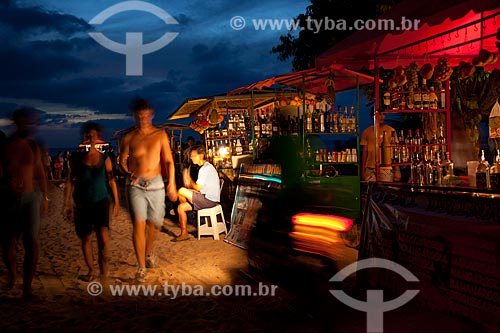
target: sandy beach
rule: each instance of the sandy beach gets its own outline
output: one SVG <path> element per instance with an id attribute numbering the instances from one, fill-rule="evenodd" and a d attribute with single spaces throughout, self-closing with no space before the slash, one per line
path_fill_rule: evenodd
<path id="1" fill-rule="evenodd" d="M 322 304 L 315 312 L 295 294 L 278 287 L 274 296 L 173 296 L 173 288 L 166 297 L 164 290 L 165 283 L 174 288 L 194 288 L 202 289 L 206 293 L 214 285 L 228 286 L 249 285 L 253 291 L 258 290 L 259 284 L 271 287 L 270 283 L 248 270 L 247 251 L 222 241 L 207 237 L 176 243 L 171 241 L 180 229 L 175 222 L 165 219 L 163 229 L 158 238 L 154 252 L 158 258 L 159 268 L 149 269 L 148 281 L 142 285 L 156 288 L 153 296 L 141 293 L 137 296 L 113 296 L 110 287 L 136 286 L 134 277 L 137 267 L 131 239 L 132 227 L 127 211 L 122 207 L 118 216 L 112 219 L 110 235 L 111 241 L 110 280 L 106 282 L 101 280 L 102 294 L 82 278 L 87 272 L 72 222 L 63 220 L 61 212 L 62 208 L 63 189 L 51 184 L 49 193 L 50 201 L 50 212 L 42 218 L 40 259 L 33 286 L 37 299 L 28 301 L 20 299 L 22 278 L 20 273 L 14 290 L 0 290 L 0 331 L 5 332 L 47 331 L 98 332 L 331 332 L 347 333 L 366 332 L 366 314 L 354 311 L 330 297 L 330 302 Z M 385 332 L 475 332 L 471 327 L 445 317 L 409 307 L 385 314 Z M 6 270 L 3 263 L 0 267 L 0 285 L 6 285 Z M 189 232 L 195 235 L 195 226 L 189 225 Z M 21 262 L 22 248 L 18 257 Z M 90 295 L 97 292 L 97 296 Z"/>
<path id="2" fill-rule="evenodd" d="M 197 331 L 212 332 L 273 330 L 278 327 L 293 329 L 293 323 L 287 323 L 294 313 L 288 307 L 289 301 L 284 299 L 290 295 L 279 289 L 276 297 L 251 297 L 238 304 L 233 297 L 194 297 L 136 296 L 119 297 L 113 296 L 106 289 L 100 296 L 90 296 L 88 289 L 89 284 L 81 279 L 88 272 L 81 253 L 79 240 L 75 233 L 72 221 L 65 221 L 61 215 L 64 189 L 54 185 L 50 185 L 50 212 L 42 218 L 40 259 L 33 285 L 34 293 L 39 297 L 34 301 L 24 301 L 20 299 L 22 282 L 22 248 L 18 255 L 18 278 L 14 290 L 2 290 L 0 295 L 0 330 L 5 331 L 28 331 L 32 330 L 47 331 L 149 331 L 188 332 Z M 159 268 L 149 269 L 147 285 L 162 287 L 166 282 L 170 285 L 202 286 L 208 288 L 213 285 L 258 284 L 256 280 L 248 277 L 246 251 L 221 240 L 215 241 L 210 236 L 177 243 L 170 241 L 181 231 L 176 223 L 165 218 L 163 229 L 157 240 L 154 252 L 159 260 Z M 109 285 L 133 285 L 137 266 L 131 239 L 132 227 L 128 212 L 122 207 L 118 216 L 113 217 L 110 228 L 111 252 Z M 6 285 L 6 270 L 3 263 L 0 267 L 0 284 Z M 189 224 L 189 232 L 195 235 L 196 228 Z M 270 320 L 270 314 L 275 319 L 281 316 L 286 320 L 280 321 Z M 98 248 L 94 239 L 94 249 Z"/>

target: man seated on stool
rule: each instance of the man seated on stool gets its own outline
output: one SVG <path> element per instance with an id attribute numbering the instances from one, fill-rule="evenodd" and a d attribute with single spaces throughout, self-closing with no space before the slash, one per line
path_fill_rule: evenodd
<path id="1" fill-rule="evenodd" d="M 187 212 L 193 210 L 198 210 L 215 207 L 220 202 L 220 182 L 218 174 L 214 166 L 205 160 L 205 148 L 201 145 L 197 145 L 192 147 L 190 155 L 193 164 L 200 166 L 196 183 L 190 178 L 187 168 L 183 173 L 184 182 L 188 188 L 183 187 L 179 189 L 178 193 L 179 199 L 178 213 L 181 230 L 181 234 L 172 241 L 181 241 L 189 239 L 187 231 Z"/>

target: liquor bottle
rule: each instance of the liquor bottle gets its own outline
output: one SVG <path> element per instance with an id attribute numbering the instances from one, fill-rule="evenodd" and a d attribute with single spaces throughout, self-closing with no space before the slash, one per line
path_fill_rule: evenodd
<path id="1" fill-rule="evenodd" d="M 324 133 L 325 131 L 325 115 L 322 108 L 321 110 L 320 108 L 319 113 L 319 131 L 320 133 Z"/>
<path id="2" fill-rule="evenodd" d="M 392 162 L 393 164 L 397 164 L 401 162 L 400 159 L 399 148 L 397 142 L 396 136 L 396 132 L 392 130 L 391 135 L 390 144 L 392 152 Z"/>
<path id="3" fill-rule="evenodd" d="M 348 132 L 348 120 L 349 122 L 348 115 L 348 105 L 344 106 L 344 110 L 342 124 L 342 131 L 343 133 Z"/>
<path id="4" fill-rule="evenodd" d="M 430 154 L 431 147 L 430 146 L 430 142 L 427 137 L 424 131 L 421 141 L 422 146 L 422 150 Z M 432 157 L 432 156 L 433 155 L 429 156 Z"/>
<path id="5" fill-rule="evenodd" d="M 437 139 L 437 144 L 439 145 L 439 149 L 441 152 L 442 153 L 446 153 L 447 149 L 446 144 L 446 139 L 444 136 L 444 130 L 442 125 L 440 125 L 439 128 L 439 135 Z"/>
<path id="6" fill-rule="evenodd" d="M 314 133 L 318 133 L 319 131 L 319 115 L 318 110 L 314 107 L 312 110 L 312 132 Z"/>
<path id="7" fill-rule="evenodd" d="M 430 92 L 428 88 L 426 83 L 426 79 L 422 79 L 421 95 L 422 103 L 422 109 L 427 110 L 429 109 L 429 100 L 430 102 L 429 94 Z"/>
<path id="8" fill-rule="evenodd" d="M 490 188 L 490 170 L 489 165 L 485 158 L 484 150 L 482 150 L 481 157 L 480 161 L 476 170 L 476 186 L 479 188 Z"/>
<path id="9" fill-rule="evenodd" d="M 390 110 L 391 108 L 391 93 L 393 92 L 389 88 L 383 92 L 383 109 L 386 110 Z"/>
<path id="10" fill-rule="evenodd" d="M 339 104 L 338 109 L 338 120 L 337 118 L 338 131 L 336 132 L 341 133 L 343 132 L 343 125 L 344 123 L 342 111 L 342 108 Z"/>
<path id="11" fill-rule="evenodd" d="M 434 86 L 432 86 L 430 87 L 429 98 L 429 108 L 434 110 L 437 109 L 438 109 L 438 99 Z"/>
<path id="12" fill-rule="evenodd" d="M 413 144 L 412 130 L 410 128 L 407 132 L 407 136 L 405 138 L 405 144 L 409 154 L 408 157 L 409 159 L 413 157 L 413 154 L 415 150 L 415 148 Z"/>
<path id="13" fill-rule="evenodd" d="M 388 136 L 387 131 L 383 131 L 382 144 L 381 149 L 382 147 L 382 165 L 385 166 L 390 166 L 392 161 L 392 153 L 390 141 Z"/>
<path id="14" fill-rule="evenodd" d="M 416 110 L 422 109 L 422 95 L 419 87 L 417 86 L 419 85 L 415 85 L 413 93 L 413 108 Z"/>
<path id="15" fill-rule="evenodd" d="M 237 139 L 236 143 L 236 147 L 235 149 L 236 155 L 242 155 L 243 150 L 242 145 L 240 141 L 240 139 Z"/>
<path id="16" fill-rule="evenodd" d="M 306 133 L 312 133 L 313 131 L 313 122 L 312 115 L 312 111 L 308 106 L 306 114 L 306 122 L 305 127 Z"/>
<path id="17" fill-rule="evenodd" d="M 419 185 L 421 183 L 420 179 L 419 164 L 419 156 L 417 152 L 415 152 L 412 156 L 411 166 L 411 170 L 410 183 L 415 185 Z"/>
<path id="18" fill-rule="evenodd" d="M 453 163 L 450 158 L 450 154 L 447 152 L 444 158 L 440 162 L 441 175 L 442 179 L 441 183 L 442 185 L 446 185 L 451 184 L 452 179 L 454 171 L 454 167 Z"/>
<path id="19" fill-rule="evenodd" d="M 437 92 L 439 104 L 439 109 L 445 109 L 446 107 L 446 92 L 444 87 L 443 87 L 441 82 L 438 82 Z"/>
<path id="20" fill-rule="evenodd" d="M 353 104 L 350 109 L 349 122 L 349 132 L 354 133 L 356 132 L 356 125 L 355 108 Z"/>
<path id="21" fill-rule="evenodd" d="M 400 88 L 399 97 L 399 108 L 400 110 L 404 110 L 407 109 L 407 100 L 408 90 L 408 86 L 405 84 L 401 90 Z"/>
<path id="22" fill-rule="evenodd" d="M 497 155 L 495 161 L 495 163 L 491 166 L 490 171 L 490 184 L 492 189 L 500 189 L 500 150 L 497 150 Z"/>
<path id="23" fill-rule="evenodd" d="M 332 114 L 331 109 L 328 104 L 326 107 L 324 119 L 324 129 L 325 133 L 332 133 L 330 132 L 331 122 L 331 118 Z"/>
<path id="24" fill-rule="evenodd" d="M 446 152 L 446 157 L 448 165 L 448 169 L 447 173 L 451 176 L 454 176 L 454 164 L 450 157 L 450 152 Z"/>
<path id="25" fill-rule="evenodd" d="M 420 153 L 422 152 L 422 138 L 420 135 L 420 131 L 421 130 L 417 129 L 415 130 L 415 134 L 413 138 L 413 144 L 416 150 Z"/>
<path id="26" fill-rule="evenodd" d="M 332 111 L 334 112 L 333 117 L 331 131 L 331 133 L 338 133 L 339 126 L 339 122 L 340 106 L 338 106 L 338 112 L 337 110 L 336 112 L 334 107 L 332 107 Z"/>
<path id="27" fill-rule="evenodd" d="M 399 163 L 406 163 L 410 162 L 408 148 L 405 143 L 404 132 L 403 130 L 400 130 L 400 134 L 398 138 L 399 146 L 399 155 L 401 162 Z"/>
<path id="28" fill-rule="evenodd" d="M 400 108 L 400 88 L 396 87 L 397 88 L 393 88 L 391 92 L 391 109 L 394 110 L 399 110 Z"/>

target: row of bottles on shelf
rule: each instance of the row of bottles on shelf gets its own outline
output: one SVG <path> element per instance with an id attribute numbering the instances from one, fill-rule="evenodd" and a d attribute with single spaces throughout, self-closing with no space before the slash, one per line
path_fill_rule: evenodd
<path id="1" fill-rule="evenodd" d="M 337 111 L 333 104 L 330 109 L 328 105 L 323 109 L 317 109 L 310 105 L 309 104 L 305 117 L 305 133 L 355 133 L 357 130 L 357 124 L 354 104 L 351 106 L 349 110 L 347 105 L 344 106 L 342 112 L 342 106 L 338 105 Z"/>
<path id="2" fill-rule="evenodd" d="M 440 158 L 444 158 L 447 148 L 446 138 L 445 136 L 443 126 L 439 126 L 439 134 L 434 134 L 429 140 L 425 135 L 421 136 L 420 129 L 416 129 L 414 136 L 411 129 L 407 131 L 407 135 L 405 137 L 403 129 L 399 131 L 399 137 L 396 137 L 396 132 L 392 131 L 390 138 L 388 132 L 383 130 L 382 143 L 381 147 L 382 149 L 381 164 L 385 166 L 389 166 L 393 164 L 400 164 L 411 163 L 414 154 L 417 153 L 421 155 L 431 153 L 431 151 L 439 153 Z"/>
<path id="3" fill-rule="evenodd" d="M 482 150 L 481 158 L 477 167 L 476 172 L 476 187 L 481 188 L 485 188 L 500 189 L 500 150 L 497 150 L 497 155 L 495 161 L 491 167 L 486 159 L 485 160 L 484 150 Z"/>
<path id="4" fill-rule="evenodd" d="M 266 138 L 279 135 L 280 133 L 280 128 L 279 124 L 278 119 L 275 112 L 266 112 L 263 110 L 259 110 L 256 112 L 256 116 L 254 120 L 254 132 L 255 138 Z"/>
<path id="5" fill-rule="evenodd" d="M 209 139 L 221 139 L 231 137 L 240 137 L 245 136 L 246 132 L 251 129 L 251 121 L 248 110 L 240 114 L 230 114 L 225 116 L 223 121 L 217 124 L 214 128 L 210 128 L 206 130 L 206 137 Z"/>
<path id="6" fill-rule="evenodd" d="M 247 140 L 244 136 L 243 138 L 220 140 L 207 141 L 207 150 L 209 159 L 220 157 L 226 157 L 234 155 L 241 155 L 245 153 L 251 153 L 253 148 L 252 142 L 247 141 Z"/>
<path id="7" fill-rule="evenodd" d="M 430 153 L 425 152 L 421 153 L 415 152 L 412 159 L 410 183 L 418 185 L 448 185 L 452 183 L 452 179 L 454 172 L 454 164 L 450 157 L 450 153 L 446 152 L 443 159 L 441 154 L 437 151 L 431 150 Z"/>
<path id="8" fill-rule="evenodd" d="M 308 164 L 333 163 L 357 163 L 358 159 L 357 154 L 357 148 L 346 148 L 340 151 L 329 151 L 326 149 L 320 149 L 312 150 L 309 140 L 306 140 L 306 156 Z"/>
<path id="9" fill-rule="evenodd" d="M 227 122 L 228 134 L 233 137 L 239 136 L 243 135 L 246 131 L 251 129 L 251 123 L 250 114 L 248 110 L 246 110 L 240 114 L 236 113 L 237 114 L 229 114 L 227 117 Z"/>
<path id="10" fill-rule="evenodd" d="M 429 110 L 446 109 L 446 92 L 440 81 L 436 86 L 432 85 L 427 85 L 426 80 L 422 78 L 422 84 L 419 88 L 418 84 L 412 86 L 406 85 L 402 87 L 391 88 L 384 91 L 382 98 L 383 110 Z"/>

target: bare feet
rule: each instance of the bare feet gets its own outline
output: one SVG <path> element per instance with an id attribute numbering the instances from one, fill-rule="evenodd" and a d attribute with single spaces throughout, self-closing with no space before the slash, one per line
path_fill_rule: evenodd
<path id="1" fill-rule="evenodd" d="M 82 276 L 82 280 L 86 282 L 91 282 L 95 280 L 97 276 L 92 271 L 87 274 L 88 275 Z"/>
<path id="2" fill-rule="evenodd" d="M 181 235 L 171 240 L 174 242 L 178 242 L 188 240 L 190 239 L 190 236 L 188 235 L 182 235 L 181 233 Z"/>

